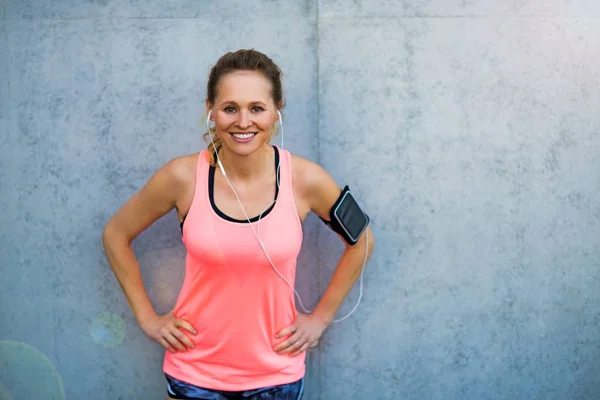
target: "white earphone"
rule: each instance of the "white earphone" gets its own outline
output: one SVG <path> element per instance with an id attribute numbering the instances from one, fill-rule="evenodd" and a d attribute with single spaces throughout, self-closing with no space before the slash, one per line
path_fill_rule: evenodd
<path id="1" fill-rule="evenodd" d="M 300 296 L 292 284 L 278 271 L 267 252 L 263 241 L 260 235 L 260 221 L 264 212 L 272 206 L 277 201 L 274 200 L 266 206 L 259 216 L 258 221 L 256 221 L 256 229 L 248 216 L 238 195 L 228 178 L 224 168 L 219 158 L 217 149 L 213 141 L 210 129 L 210 117 L 212 110 L 209 110 L 206 120 L 206 127 L 208 131 L 210 140 L 216 155 L 217 163 L 221 172 L 232 190 L 254 234 L 257 239 L 262 250 L 270 264 L 279 277 L 283 279 L 294 292 L 303 311 L 309 314 L 313 311 L 307 310 L 303 304 Z M 359 288 L 359 297 L 357 303 L 349 313 L 342 318 L 331 321 L 334 323 L 341 322 L 350 316 L 357 308 L 362 298 L 363 290 L 363 273 L 366 265 L 368 254 L 368 230 L 365 230 L 366 240 L 365 257 L 364 255 L 363 264 L 361 268 Z M 279 109 L 277 111 L 281 133 L 281 147 L 283 151 L 283 119 Z M 279 187 L 279 164 L 277 164 L 276 181 L 277 187 Z"/>

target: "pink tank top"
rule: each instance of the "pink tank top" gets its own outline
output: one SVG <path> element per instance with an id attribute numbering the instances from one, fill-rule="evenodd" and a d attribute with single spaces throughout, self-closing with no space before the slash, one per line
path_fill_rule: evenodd
<path id="1" fill-rule="evenodd" d="M 272 348 L 284 339 L 275 339 L 276 333 L 293 322 L 296 316 L 294 292 L 274 270 L 262 250 L 248 222 L 235 222 L 217 213 L 210 201 L 208 151 L 203 149 L 198 158 L 194 197 L 183 227 L 183 241 L 187 249 L 185 279 L 174 310 L 174 316 L 190 321 L 197 331 L 197 335 L 190 335 L 196 346 L 184 352 L 166 353 L 162 370 L 170 376 L 197 386 L 216 390 L 239 391 L 294 382 L 305 375 L 305 352 L 295 358 L 287 354 L 279 355 Z M 302 243 L 302 229 L 292 190 L 291 154 L 276 147 L 280 162 L 280 185 L 275 205 L 259 222 L 260 231 L 266 250 L 275 266 L 290 284 L 294 285 L 297 259 Z M 256 230 L 256 222 L 252 222 Z"/>

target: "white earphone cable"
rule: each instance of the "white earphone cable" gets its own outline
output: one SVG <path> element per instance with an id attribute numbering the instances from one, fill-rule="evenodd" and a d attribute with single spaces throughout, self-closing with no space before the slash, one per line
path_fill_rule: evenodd
<path id="1" fill-rule="evenodd" d="M 211 111 L 209 111 L 206 121 L 206 125 L 211 143 L 215 152 L 216 159 L 220 169 L 229 186 L 232 190 L 250 227 L 258 241 L 261 248 L 273 270 L 281 277 L 294 292 L 303 311 L 309 314 L 312 313 L 304 305 L 299 294 L 294 287 L 277 269 L 269 256 L 264 243 L 260 234 L 260 221 L 264 212 L 272 206 L 276 201 L 275 199 L 264 208 L 256 222 L 256 229 L 248 216 L 238 195 L 228 178 L 224 168 L 219 158 L 217 149 L 213 141 L 210 129 L 210 119 Z M 335 319 L 331 322 L 337 323 L 347 319 L 358 307 L 362 298 L 363 292 L 363 273 L 366 265 L 368 253 L 368 229 L 364 231 L 366 240 L 365 253 L 361 269 L 359 288 L 359 295 L 357 303 L 347 315 L 339 319 Z M 283 125 L 281 113 L 278 111 L 281 134 L 281 147 L 283 151 Z M 276 182 L 278 189 L 280 185 L 279 179 L 280 161 L 277 166 L 276 177 Z"/>

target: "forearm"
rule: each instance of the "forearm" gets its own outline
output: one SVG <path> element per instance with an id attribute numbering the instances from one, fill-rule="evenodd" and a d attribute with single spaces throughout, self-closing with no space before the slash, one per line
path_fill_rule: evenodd
<path id="1" fill-rule="evenodd" d="M 368 227 L 368 235 L 364 234 L 355 246 L 348 246 L 345 250 L 340 259 L 329 284 L 324 294 L 317 305 L 312 314 L 317 317 L 330 324 L 334 318 L 336 313 L 346 297 L 360 276 L 365 261 L 368 261 L 373 250 L 374 242 L 371 231 Z M 367 252 L 365 259 L 365 251 Z M 369 236 L 368 241 L 366 236 Z"/>
<path id="2" fill-rule="evenodd" d="M 154 309 L 146 292 L 141 274 L 139 265 L 130 243 L 126 240 L 120 237 L 115 233 L 109 233 L 105 232 L 103 239 L 103 243 L 106 255 L 110 265 L 124 293 L 130 307 L 136 319 L 140 325 L 149 317 L 155 315 Z"/>

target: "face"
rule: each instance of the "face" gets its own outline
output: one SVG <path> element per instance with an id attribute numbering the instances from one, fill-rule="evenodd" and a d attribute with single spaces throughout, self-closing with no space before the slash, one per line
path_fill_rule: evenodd
<path id="1" fill-rule="evenodd" d="M 235 153 L 241 155 L 248 155 L 260 148 L 269 141 L 272 133 L 273 125 L 278 119 L 277 110 L 272 97 L 272 86 L 269 80 L 260 73 L 253 71 L 236 71 L 221 77 L 217 89 L 217 93 L 214 104 L 207 103 L 207 112 L 211 109 L 211 119 L 215 124 L 215 128 L 224 146 Z"/>

